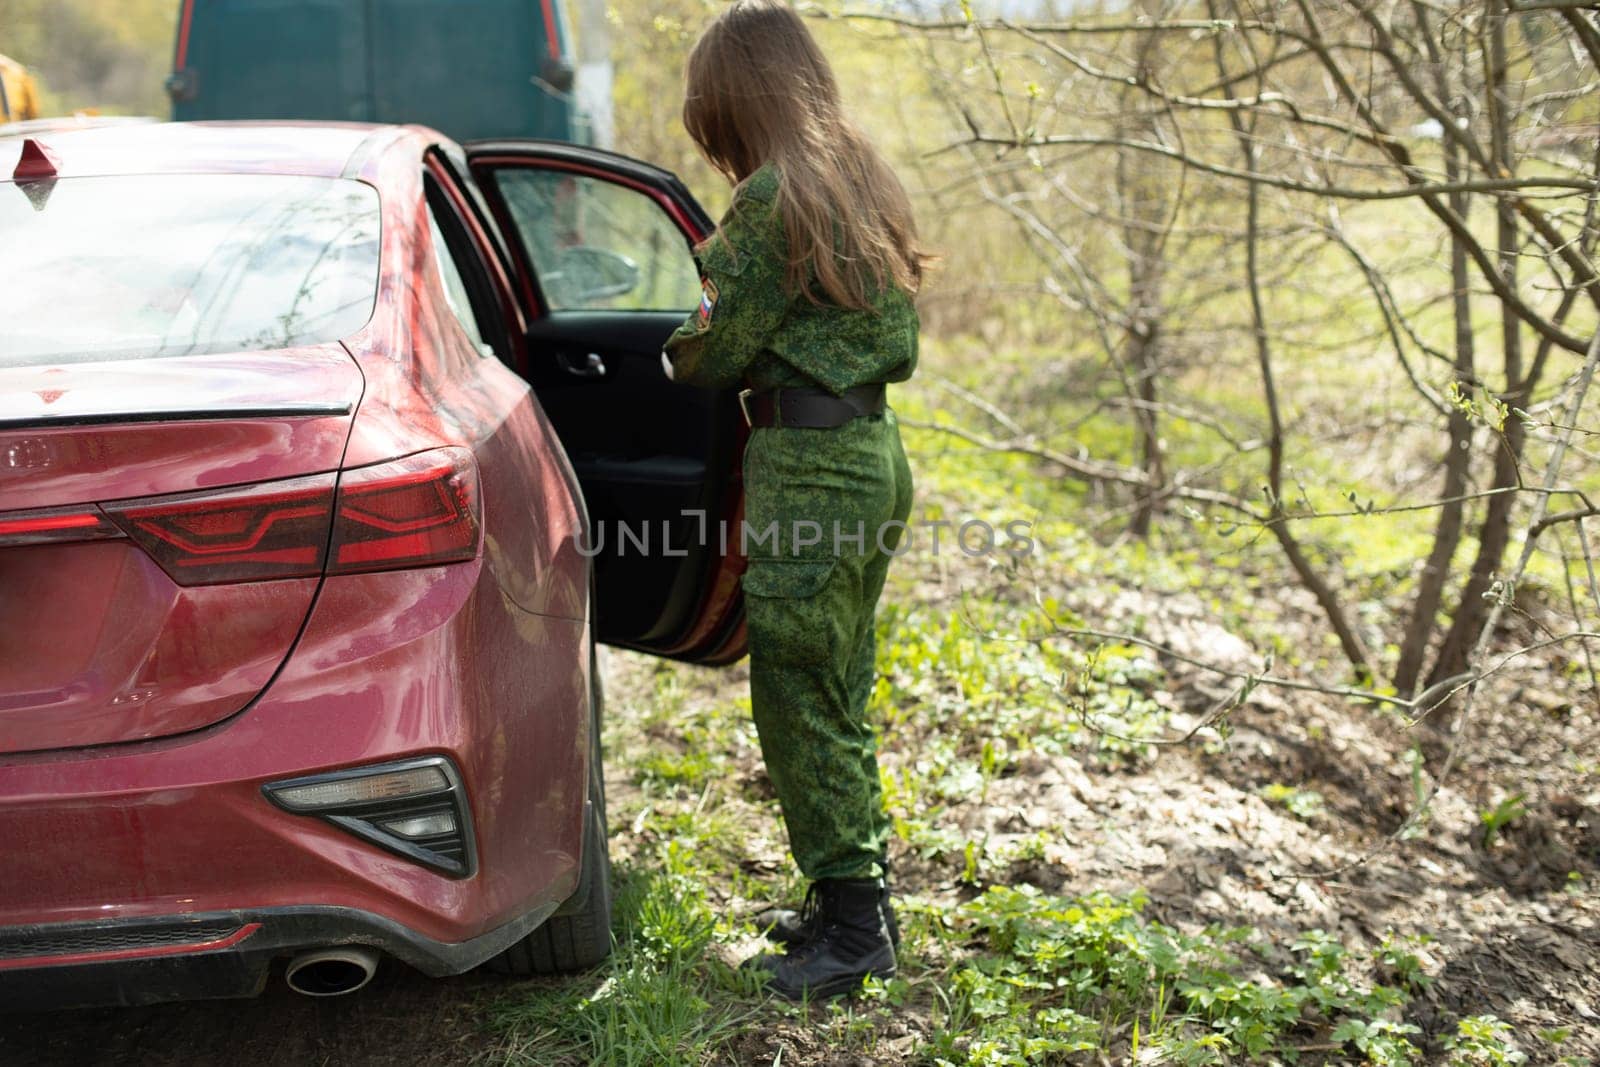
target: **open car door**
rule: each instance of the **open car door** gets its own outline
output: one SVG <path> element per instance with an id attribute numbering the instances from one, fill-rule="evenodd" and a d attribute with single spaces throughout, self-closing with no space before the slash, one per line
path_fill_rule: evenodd
<path id="1" fill-rule="evenodd" d="M 528 314 L 528 367 L 521 368 L 563 443 L 585 494 L 591 530 L 585 550 L 594 552 L 599 635 L 603 642 L 702 663 L 729 663 L 745 651 L 739 540 L 743 501 L 741 463 L 745 429 L 734 390 L 706 391 L 669 381 L 660 363 L 663 343 L 700 300 L 700 278 L 690 247 L 710 232 L 712 222 L 676 177 L 664 170 L 612 153 L 560 143 L 510 140 L 467 145 L 468 165 L 505 242 Z"/>

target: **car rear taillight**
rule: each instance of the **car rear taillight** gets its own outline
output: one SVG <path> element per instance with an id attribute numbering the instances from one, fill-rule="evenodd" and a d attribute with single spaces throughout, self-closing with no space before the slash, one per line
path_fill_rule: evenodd
<path id="1" fill-rule="evenodd" d="M 95 507 L 91 505 L 79 507 L 31 510 L 0 515 L 0 547 L 21 546 L 121 538 L 125 534 Z"/>
<path id="2" fill-rule="evenodd" d="M 476 464 L 469 449 L 448 447 L 342 473 L 325 474 L 176 496 L 0 514 L 0 548 L 128 537 L 153 558 L 172 579 L 183 587 L 322 575 L 412 568 L 475 559 L 482 534 Z"/>
<path id="3" fill-rule="evenodd" d="M 103 505 L 110 517 L 180 585 L 189 586 L 320 575 L 327 548 L 335 475 L 328 474 L 167 498 Z"/>
<path id="4" fill-rule="evenodd" d="M 341 478 L 329 573 L 349 573 L 414 567 L 474 559 L 478 550 L 481 523 L 476 467 L 469 449 L 445 447 L 379 465 L 348 471 Z"/>

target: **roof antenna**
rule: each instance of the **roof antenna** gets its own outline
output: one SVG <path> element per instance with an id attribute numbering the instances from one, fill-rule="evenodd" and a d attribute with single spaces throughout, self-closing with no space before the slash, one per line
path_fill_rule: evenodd
<path id="1" fill-rule="evenodd" d="M 23 141 L 20 158 L 12 176 L 19 189 L 37 212 L 43 210 L 54 188 L 58 175 L 59 160 L 46 146 L 33 138 L 28 138 Z"/>
<path id="2" fill-rule="evenodd" d="M 53 152 L 34 138 L 28 138 L 23 141 L 20 158 L 12 176 L 17 183 L 57 178 L 59 161 Z"/>

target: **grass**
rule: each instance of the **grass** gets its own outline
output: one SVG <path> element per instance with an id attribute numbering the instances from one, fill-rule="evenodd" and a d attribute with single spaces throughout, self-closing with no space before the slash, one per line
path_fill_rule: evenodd
<path id="1" fill-rule="evenodd" d="M 1287 961 L 1247 928 L 1210 927 L 1188 934 L 1146 917 L 1143 893 L 1062 899 L 1026 887 L 993 886 L 952 912 L 908 902 L 902 911 L 905 934 L 902 975 L 886 983 L 868 982 L 854 999 L 826 1005 L 794 1005 L 765 998 L 718 950 L 751 933 L 747 925 L 721 917 L 708 898 L 710 879 L 729 875 L 674 839 L 622 874 L 617 901 L 618 949 L 597 975 L 514 992 L 497 1005 L 489 1024 L 504 1036 L 498 1058 L 511 1063 L 699 1064 L 722 1061 L 736 1041 L 753 1033 L 803 1028 L 827 1056 L 869 1050 L 896 1014 L 918 1005 L 929 1021 L 911 1062 L 995 1067 L 1069 1061 L 1074 1054 L 1101 1051 L 1139 1063 L 1212 1064 L 1269 1058 L 1291 1063 L 1308 1053 L 1342 1049 L 1355 1061 L 1381 1065 L 1417 1063 L 1416 1027 L 1399 1018 L 1412 993 L 1427 982 L 1409 943 L 1388 939 L 1371 958 L 1357 958 L 1322 930 L 1309 930 L 1292 944 Z M 1518 1064 L 1526 1059 L 1504 1022 L 1486 1015 L 1464 1020 L 1446 1042 L 1458 1064 Z M 1392 976 L 1389 984 L 1359 976 L 1376 971 Z"/>
<path id="2" fill-rule="evenodd" d="M 685 848 L 675 842 L 663 848 L 651 863 L 621 872 L 615 904 L 618 948 L 598 977 L 552 987 L 544 994 L 509 998 L 497 1007 L 490 1023 L 513 1037 L 504 1052 L 507 1061 L 606 1063 L 621 1067 L 701 1063 L 705 1053 L 748 1019 L 756 1002 L 738 972 L 706 956 L 718 932 L 718 921 L 706 899 L 706 872 L 693 868 Z"/>
<path id="3" fill-rule="evenodd" d="M 1288 1052 L 1320 1029 L 1341 1033 L 1373 1063 L 1411 1063 L 1413 1028 L 1388 1017 L 1407 997 L 1402 987 L 1355 981 L 1344 948 L 1317 930 L 1294 944 L 1295 961 L 1283 974 L 1266 978 L 1250 930 L 1209 928 L 1191 936 L 1145 918 L 1143 894 L 1058 899 L 1028 887 L 993 887 L 952 913 L 914 905 L 905 908 L 906 977 L 867 985 L 855 1000 L 826 1006 L 791 1005 L 767 999 L 713 949 L 748 930 L 719 918 L 707 898 L 708 875 L 691 850 L 671 842 L 619 879 L 619 943 L 615 955 L 596 976 L 510 995 L 496 1007 L 489 1024 L 508 1036 L 500 1049 L 504 1061 L 524 1063 L 695 1064 L 708 1062 L 740 1035 L 785 1022 L 810 1028 L 836 1053 L 861 1048 L 893 1012 L 918 997 L 929 1002 L 930 1030 L 917 1058 L 932 1064 L 1012 1065 L 1051 1062 L 1070 1053 L 1106 1049 L 1153 1062 L 1218 1063 L 1232 1056 Z M 1383 958 L 1395 974 L 1415 974 L 1415 960 L 1402 948 L 1387 946 Z M 1499 1032 L 1483 1021 L 1471 1030 L 1473 1048 L 1486 1048 Z"/>
<path id="4" fill-rule="evenodd" d="M 1141 916 L 1146 900 L 1138 891 L 1122 898 L 1103 893 L 1076 900 L 1053 899 L 1028 888 L 995 887 L 964 907 L 965 935 L 979 950 L 953 972 L 951 1002 L 930 1046 L 935 1064 L 1023 1065 L 1078 1052 L 1108 1050 L 1142 1061 L 1198 1064 L 1294 1053 L 1320 1031 L 1346 1032 L 1371 1063 L 1405 1063 L 1416 1053 L 1407 1036 L 1417 1029 L 1387 1016 L 1406 999 L 1402 990 L 1352 979 L 1344 948 L 1319 931 L 1310 931 L 1294 945 L 1295 961 L 1281 975 L 1266 975 L 1249 929 L 1209 927 L 1192 936 Z"/>

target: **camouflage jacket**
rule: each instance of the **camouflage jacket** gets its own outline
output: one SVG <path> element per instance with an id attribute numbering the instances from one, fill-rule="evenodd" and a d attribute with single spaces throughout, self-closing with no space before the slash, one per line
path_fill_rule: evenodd
<path id="1" fill-rule="evenodd" d="M 787 237 L 776 204 L 779 173 L 768 164 L 741 183 L 717 233 L 700 246 L 698 260 L 702 275 L 702 304 L 668 339 L 665 350 L 675 380 L 706 387 L 723 388 L 741 385 L 760 390 L 776 387 L 819 386 L 837 395 L 857 385 L 907 380 L 915 370 L 918 348 L 918 317 L 911 297 L 892 285 L 878 294 L 869 310 L 847 309 L 786 292 Z"/>

